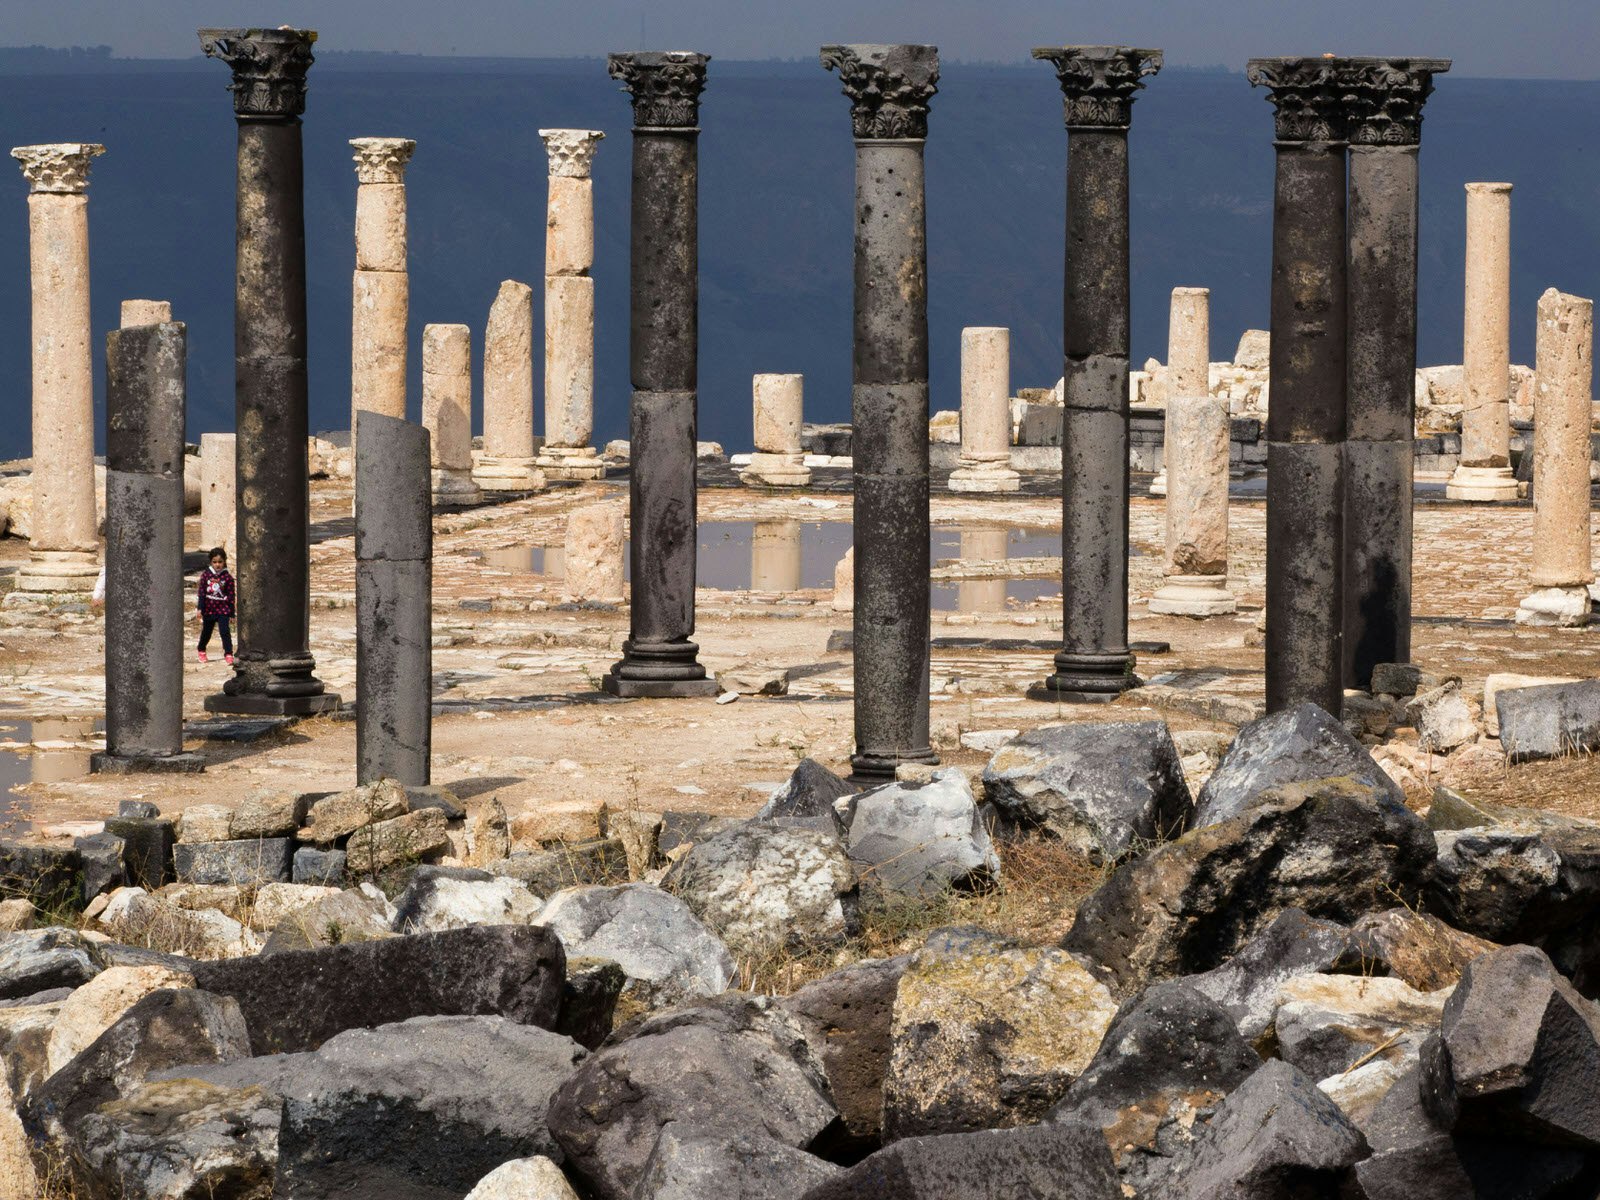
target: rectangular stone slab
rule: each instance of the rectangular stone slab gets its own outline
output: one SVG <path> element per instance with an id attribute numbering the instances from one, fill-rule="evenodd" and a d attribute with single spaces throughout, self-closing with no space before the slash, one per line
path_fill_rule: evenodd
<path id="1" fill-rule="evenodd" d="M 180 842 L 174 848 L 175 873 L 180 883 L 250 886 L 289 881 L 295 842 L 290 838 L 264 838 L 205 842 Z"/>

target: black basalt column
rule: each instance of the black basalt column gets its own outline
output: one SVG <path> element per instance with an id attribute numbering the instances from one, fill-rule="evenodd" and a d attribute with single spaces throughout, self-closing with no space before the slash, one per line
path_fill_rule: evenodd
<path id="1" fill-rule="evenodd" d="M 106 753 L 93 755 L 93 770 L 110 773 L 137 771 L 198 771 L 204 766 L 200 756 L 183 753 L 182 735 L 184 611 L 182 592 L 186 331 L 182 322 L 119 329 L 108 334 L 106 366 L 107 444 L 106 645 Z"/>
<path id="2" fill-rule="evenodd" d="M 1346 417 L 1344 531 L 1346 553 L 1343 589 L 1344 682 L 1347 686 L 1368 689 L 1376 663 L 1410 661 L 1414 407 L 1417 321 L 1418 155 L 1423 104 L 1432 90 L 1432 77 L 1449 69 L 1448 59 L 1352 59 L 1347 95 L 1353 97 L 1348 184 L 1348 392 Z"/>
<path id="3" fill-rule="evenodd" d="M 200 30 L 202 49 L 231 66 L 235 116 L 238 123 L 235 348 L 236 355 L 237 593 L 239 643 L 234 676 L 204 703 L 209 711 L 267 714 L 308 714 L 338 707 L 339 697 L 326 693 L 309 649 L 309 486 L 307 462 L 307 339 L 301 123 L 315 32 L 289 29 Z"/>
<path id="4" fill-rule="evenodd" d="M 1346 212 L 1347 60 L 1328 58 L 1251 59 L 1246 74 L 1253 85 L 1265 86 L 1276 109 L 1276 155 L 1270 316 L 1272 393 L 1268 411 L 1266 590 L 1266 702 L 1269 713 L 1310 701 L 1338 716 L 1343 703 L 1343 445 L 1346 415 Z"/>
<path id="5" fill-rule="evenodd" d="M 357 650 L 357 782 L 362 785 L 386 777 L 414 787 L 430 784 L 432 679 L 431 638 L 432 574 L 430 439 L 426 428 L 384 414 L 363 411 L 355 465 L 355 529 Z"/>
<path id="6" fill-rule="evenodd" d="M 621 659 L 601 681 L 604 691 L 621 697 L 681 697 L 714 695 L 719 688 L 698 660 L 694 634 L 697 519 L 696 455 L 698 274 L 698 108 L 709 56 L 691 52 L 641 52 L 610 55 L 607 68 L 630 94 L 634 114 L 631 195 L 630 366 L 633 391 L 630 413 L 631 629 Z"/>
<path id="7" fill-rule="evenodd" d="M 1138 684 L 1128 640 L 1129 355 L 1130 335 L 1128 132 L 1135 93 L 1162 65 L 1161 51 L 1109 45 L 1035 48 L 1033 56 L 1053 63 L 1064 95 L 1064 116 L 1068 132 L 1064 320 L 1063 528 L 1063 645 L 1054 658 L 1054 672 L 1028 692 L 1033 699 L 1101 703 Z"/>
<path id="8" fill-rule="evenodd" d="M 899 762 L 936 763 L 929 731 L 930 643 L 930 567 L 927 285 L 923 154 L 929 105 L 940 74 L 936 47 L 919 45 L 834 45 L 821 48 L 822 65 L 837 72 L 850 101 L 856 149 L 855 192 L 853 379 L 854 599 L 854 717 L 856 749 L 851 780 L 867 786 L 893 780 Z"/>

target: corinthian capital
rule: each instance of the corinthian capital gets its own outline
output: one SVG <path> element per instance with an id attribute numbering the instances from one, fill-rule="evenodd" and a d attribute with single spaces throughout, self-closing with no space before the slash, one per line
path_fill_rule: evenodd
<path id="1" fill-rule="evenodd" d="M 233 92 L 236 117 L 294 119 L 305 112 L 306 75 L 314 60 L 311 48 L 317 37 L 315 30 L 277 29 L 203 29 L 198 32 L 204 54 L 229 64 L 234 75 L 229 90 Z"/>
<path id="2" fill-rule="evenodd" d="M 938 50 L 936 46 L 897 44 L 857 44 L 822 46 L 820 56 L 824 68 L 838 71 L 844 94 L 851 98 L 854 135 L 857 139 L 897 140 L 926 138 L 930 98 L 936 93 L 939 76 Z"/>
<path id="3" fill-rule="evenodd" d="M 643 51 L 608 55 L 608 71 L 631 96 L 635 128 L 692 129 L 698 124 L 699 98 L 706 84 L 706 66 L 711 56 L 702 53 L 682 51 Z"/>
<path id="4" fill-rule="evenodd" d="M 1131 122 L 1131 107 L 1137 91 L 1143 88 L 1142 77 L 1157 73 L 1163 64 L 1163 51 L 1116 46 L 1035 47 L 1032 57 L 1053 63 L 1064 97 L 1064 117 L 1067 128 L 1105 129 L 1127 128 Z"/>
<path id="5" fill-rule="evenodd" d="M 539 134 L 547 148 L 550 175 L 583 178 L 590 178 L 592 161 L 597 149 L 598 141 L 606 137 L 602 131 L 574 129 L 540 129 Z"/>
<path id="6" fill-rule="evenodd" d="M 19 160 L 22 171 L 30 186 L 30 193 L 79 194 L 86 192 L 91 159 L 105 153 L 105 146 L 98 144 L 62 143 L 18 147 L 11 150 L 11 156 Z"/>
<path id="7" fill-rule="evenodd" d="M 1268 98 L 1275 108 L 1275 138 L 1285 142 L 1344 142 L 1348 138 L 1353 96 L 1349 92 L 1351 60 L 1328 55 L 1319 58 L 1293 57 L 1252 59 L 1247 63 L 1246 73 L 1250 84 L 1268 88 Z"/>
<path id="8" fill-rule="evenodd" d="M 396 184 L 404 182 L 404 171 L 416 147 L 415 140 L 400 138 L 359 138 L 348 141 L 355 151 L 353 156 L 358 176 L 358 184 Z"/>
<path id="9" fill-rule="evenodd" d="M 1433 76 L 1447 71 L 1452 63 L 1445 59 L 1390 58 L 1350 58 L 1347 88 L 1350 111 L 1349 141 L 1354 145 L 1415 145 L 1419 143 L 1423 105 L 1433 89 Z"/>

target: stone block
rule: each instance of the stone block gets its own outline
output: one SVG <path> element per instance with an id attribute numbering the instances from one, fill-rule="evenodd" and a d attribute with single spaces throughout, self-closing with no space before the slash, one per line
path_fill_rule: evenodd
<path id="1" fill-rule="evenodd" d="M 155 890 L 172 880 L 173 847 L 175 843 L 175 823 L 169 819 L 137 817 L 125 818 L 119 816 L 105 822 L 105 832 L 121 838 L 124 842 L 124 861 L 127 881 L 129 885 Z"/>
<path id="2" fill-rule="evenodd" d="M 1501 743 L 1509 760 L 1514 762 L 1560 757 L 1600 749 L 1600 680 L 1586 680 L 1578 683 L 1521 688 L 1499 693 L 1496 701 Z"/>
<path id="3" fill-rule="evenodd" d="M 299 847 L 293 855 L 291 871 L 291 883 L 327 886 L 343 886 L 346 876 L 346 852 L 342 850 L 324 850 L 311 847 Z"/>
<path id="4" fill-rule="evenodd" d="M 175 848 L 175 868 L 178 881 L 185 883 L 255 886 L 290 880 L 294 843 L 290 838 L 206 842 L 179 842 Z"/>

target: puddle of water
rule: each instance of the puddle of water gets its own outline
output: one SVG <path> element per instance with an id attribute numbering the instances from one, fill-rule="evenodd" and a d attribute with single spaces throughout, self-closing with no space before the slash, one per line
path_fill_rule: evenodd
<path id="1" fill-rule="evenodd" d="M 522 545 L 480 551 L 477 556 L 484 566 L 492 569 L 520 574 L 549 575 L 554 578 L 564 578 L 564 553 L 562 549 Z"/>
<path id="2" fill-rule="evenodd" d="M 11 717 L 0 713 L 0 736 L 18 748 L 0 748 L 0 835 L 14 835 L 25 831 L 31 826 L 24 799 L 13 794 L 13 788 L 31 783 L 56 783 L 89 775 L 91 753 L 104 722 L 94 717 L 61 716 Z"/>

